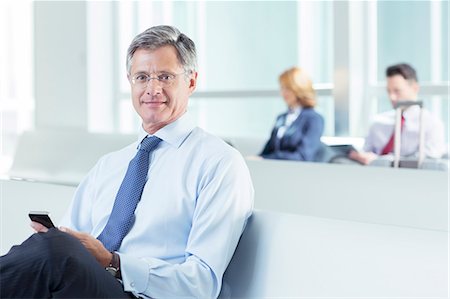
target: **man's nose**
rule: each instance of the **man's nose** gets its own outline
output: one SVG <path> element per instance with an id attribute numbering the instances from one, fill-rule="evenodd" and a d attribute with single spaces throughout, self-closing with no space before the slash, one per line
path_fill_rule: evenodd
<path id="1" fill-rule="evenodd" d="M 398 98 L 397 94 L 395 93 L 388 93 L 388 96 L 391 101 L 396 101 Z"/>
<path id="2" fill-rule="evenodd" d="M 147 83 L 146 92 L 146 93 L 150 95 L 154 95 L 162 93 L 162 83 L 156 78 L 149 78 Z"/>

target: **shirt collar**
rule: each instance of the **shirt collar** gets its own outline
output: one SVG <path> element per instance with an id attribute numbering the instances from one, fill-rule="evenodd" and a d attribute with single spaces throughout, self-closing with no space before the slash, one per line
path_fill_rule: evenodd
<path id="1" fill-rule="evenodd" d="M 420 111 L 420 107 L 418 105 L 415 105 L 411 106 L 405 110 L 404 111 L 402 114 L 405 119 L 407 119 L 413 117 L 419 113 Z"/>
<path id="2" fill-rule="evenodd" d="M 179 148 L 184 141 L 192 131 L 195 127 L 191 118 L 189 114 L 186 112 L 179 118 L 173 122 L 165 126 L 157 131 L 152 135 L 150 135 L 140 126 L 138 138 L 138 146 L 146 136 L 155 136 L 161 139 L 165 142 L 175 147 Z"/>
<path id="3" fill-rule="evenodd" d="M 296 107 L 288 110 L 288 114 L 292 114 L 296 115 L 300 114 L 300 113 L 302 109 L 300 106 L 298 106 Z"/>

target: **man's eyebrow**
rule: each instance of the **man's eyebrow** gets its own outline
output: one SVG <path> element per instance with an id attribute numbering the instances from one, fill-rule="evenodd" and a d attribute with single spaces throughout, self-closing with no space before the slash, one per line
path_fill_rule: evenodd
<path id="1" fill-rule="evenodd" d="M 161 70 L 153 72 L 141 71 L 139 71 L 139 70 L 135 72 L 134 75 L 139 74 L 144 74 L 148 75 L 153 74 L 174 74 L 176 73 L 171 71 L 165 70 Z"/>
<path id="2" fill-rule="evenodd" d="M 137 71 L 133 73 L 133 75 L 137 75 L 144 74 L 148 75 L 149 74 L 145 71 Z"/>

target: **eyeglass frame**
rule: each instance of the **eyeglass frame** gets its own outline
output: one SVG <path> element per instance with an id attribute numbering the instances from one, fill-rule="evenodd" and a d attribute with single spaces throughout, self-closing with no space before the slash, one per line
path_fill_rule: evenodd
<path id="1" fill-rule="evenodd" d="M 171 86 L 175 80 L 179 75 L 188 74 L 186 73 L 191 73 L 193 72 L 189 70 L 181 73 L 179 73 L 173 74 L 168 72 L 152 73 L 149 74 L 145 73 L 140 73 L 136 74 L 132 77 L 131 78 L 131 82 L 133 86 L 144 88 L 147 88 L 150 81 L 152 80 L 156 80 L 162 85 L 165 87 Z M 136 76 L 146 76 L 145 85 L 144 82 L 137 82 Z M 164 79 L 160 78 L 160 76 L 168 76 L 166 75 L 171 76 L 170 80 L 165 82 Z M 154 74 L 156 76 L 151 76 Z M 139 85 L 142 84 L 142 86 Z"/>

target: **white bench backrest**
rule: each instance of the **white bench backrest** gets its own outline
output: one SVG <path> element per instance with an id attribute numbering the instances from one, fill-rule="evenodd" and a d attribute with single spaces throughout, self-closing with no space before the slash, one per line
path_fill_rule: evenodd
<path id="1" fill-rule="evenodd" d="M 405 298 L 420 297 L 446 297 L 448 288 L 448 257 L 447 234 L 442 232 L 336 220 L 256 210 L 246 228 L 231 262 L 224 276 L 224 283 L 221 298 L 312 298 L 323 297 L 332 298 L 401 297 Z"/>
<path id="2" fill-rule="evenodd" d="M 352 165 L 345 165 L 269 160 L 256 161 L 252 160 L 247 160 L 255 189 L 255 207 L 259 209 L 346 220 L 440 230 L 448 231 L 448 196 L 449 184 L 447 172 L 411 169 L 397 169 L 378 167 L 367 167 Z"/>
<path id="3" fill-rule="evenodd" d="M 137 140 L 136 135 L 104 134 L 90 133 L 79 130 L 66 130 L 61 131 L 55 130 L 26 132 L 20 137 L 12 166 L 8 174 L 12 177 L 30 178 L 43 181 L 67 183 L 77 185 L 102 155 L 119 149 Z"/>

